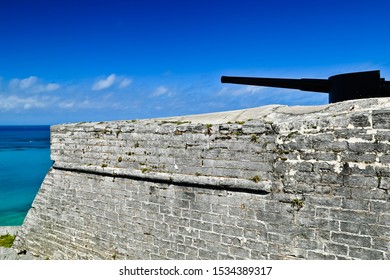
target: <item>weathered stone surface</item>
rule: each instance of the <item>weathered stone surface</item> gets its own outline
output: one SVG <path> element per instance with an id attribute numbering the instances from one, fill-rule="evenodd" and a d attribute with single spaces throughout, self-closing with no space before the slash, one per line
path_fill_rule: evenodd
<path id="1" fill-rule="evenodd" d="M 16 235 L 18 233 L 21 228 L 20 226 L 0 226 L 0 235 L 5 235 L 7 234 L 12 235 Z"/>
<path id="2" fill-rule="evenodd" d="M 372 116 L 373 128 L 377 128 L 388 129 L 390 128 L 390 110 L 389 110 L 383 109 L 385 110 L 377 110 L 373 111 Z"/>
<path id="3" fill-rule="evenodd" d="M 42 258 L 59 259 L 390 259 L 390 208 L 389 185 L 390 114 L 388 98 L 378 99 L 356 100 L 315 107 L 290 107 L 275 105 L 240 111 L 162 119 L 57 125 L 51 128 L 51 156 L 55 163 L 45 179 L 14 245 L 16 250 L 25 250 Z"/>
<path id="4" fill-rule="evenodd" d="M 16 251 L 14 250 L 13 249 L 0 247 L 0 260 L 14 260 L 18 259 L 18 256 Z"/>
<path id="5" fill-rule="evenodd" d="M 28 252 L 19 252 L 11 248 L 8 248 L 0 247 L 0 260 L 38 260 L 43 258 L 40 258 L 32 255 Z"/>

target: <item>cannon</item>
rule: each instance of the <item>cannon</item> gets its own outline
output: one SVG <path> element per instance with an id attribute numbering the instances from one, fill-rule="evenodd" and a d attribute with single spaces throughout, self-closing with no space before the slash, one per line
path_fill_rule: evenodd
<path id="1" fill-rule="evenodd" d="M 248 85 L 295 89 L 306 91 L 328 93 L 329 95 L 329 103 L 333 103 L 343 101 L 357 99 L 381 97 L 390 97 L 390 82 L 380 77 L 380 70 L 376 70 L 372 71 L 346 73 L 332 76 L 327 79 L 305 79 L 307 78 L 297 79 L 269 78 L 247 77 L 221 76 L 221 83 L 228 83 Z"/>

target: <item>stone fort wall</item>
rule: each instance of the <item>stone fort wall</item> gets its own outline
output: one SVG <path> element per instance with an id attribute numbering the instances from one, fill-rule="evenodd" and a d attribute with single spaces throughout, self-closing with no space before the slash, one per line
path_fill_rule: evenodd
<path id="1" fill-rule="evenodd" d="M 53 126 L 51 130 L 51 156 L 55 163 L 47 175 L 17 237 L 14 248 L 27 251 L 42 258 L 59 259 L 390 259 L 390 118 L 389 99 L 369 99 L 351 101 L 316 107 L 299 107 L 271 106 L 241 111 L 181 118 L 68 124 Z"/>

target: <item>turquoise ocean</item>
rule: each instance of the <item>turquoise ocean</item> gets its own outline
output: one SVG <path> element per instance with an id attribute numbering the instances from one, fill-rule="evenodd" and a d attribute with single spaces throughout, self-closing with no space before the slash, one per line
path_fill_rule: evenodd
<path id="1" fill-rule="evenodd" d="M 34 199 L 45 176 L 52 164 L 50 157 L 50 126 L 0 126 L 0 226 L 10 226 L 21 225 Z"/>

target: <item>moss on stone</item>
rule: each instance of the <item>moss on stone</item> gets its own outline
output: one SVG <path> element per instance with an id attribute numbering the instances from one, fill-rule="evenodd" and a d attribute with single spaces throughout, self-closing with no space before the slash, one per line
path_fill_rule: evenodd
<path id="1" fill-rule="evenodd" d="M 251 142 L 257 143 L 258 142 L 258 138 L 256 134 L 252 134 L 251 137 Z"/>
<path id="2" fill-rule="evenodd" d="M 296 198 L 291 201 L 292 207 L 297 208 L 299 211 L 304 205 L 304 201 L 302 199 Z"/>
<path id="3" fill-rule="evenodd" d="M 15 239 L 15 238 L 16 237 L 11 235 L 7 234 L 5 235 L 1 235 L 0 238 L 0 247 L 2 247 L 11 248 Z"/>
<path id="4" fill-rule="evenodd" d="M 255 182 L 256 183 L 260 182 L 261 181 L 261 177 L 257 175 L 249 179 Z"/>

